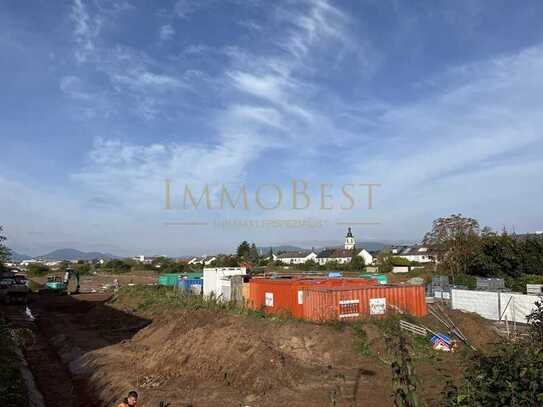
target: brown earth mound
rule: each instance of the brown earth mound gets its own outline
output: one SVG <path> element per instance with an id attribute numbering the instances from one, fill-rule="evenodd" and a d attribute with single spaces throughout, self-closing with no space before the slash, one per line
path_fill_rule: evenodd
<path id="1" fill-rule="evenodd" d="M 384 406 L 392 405 L 391 362 L 395 355 L 383 339 L 385 334 L 393 336 L 400 331 L 395 320 L 368 320 L 362 324 L 364 336 L 343 325 L 320 325 L 288 319 L 262 318 L 220 310 L 182 308 L 169 304 L 150 304 L 146 289 L 135 295 L 132 291 L 107 304 L 108 296 L 96 294 L 39 298 L 31 305 L 37 316 L 36 323 L 72 374 L 79 400 L 88 401 L 81 405 L 115 406 L 128 391 L 134 389 L 141 393 L 143 406 L 157 407 L 162 399 L 176 406 Z M 417 391 L 421 399 L 429 405 L 436 405 L 446 381 L 459 382 L 467 355 L 464 351 L 451 354 L 434 351 L 428 338 L 409 336 L 417 376 L 421 384 Z M 476 347 L 482 348 L 496 339 L 490 324 L 475 315 L 445 310 Z M 428 316 L 417 323 L 445 332 L 433 317 Z"/>
<path id="2" fill-rule="evenodd" d="M 352 333 L 347 329 L 340 333 L 332 328 L 300 322 L 264 320 L 209 310 L 186 311 L 180 310 L 169 315 L 156 318 L 151 325 L 142 330 L 129 341 L 92 352 L 85 356 L 83 363 L 99 373 L 92 375 L 91 382 L 105 401 L 112 394 L 121 394 L 131 388 L 141 389 L 147 405 L 158 405 L 160 400 L 175 401 L 175 405 L 214 406 L 222 405 L 287 406 L 328 406 L 335 399 L 337 405 L 355 405 L 360 387 L 382 387 L 382 382 L 390 382 L 375 359 L 364 359 L 354 354 Z M 367 400 L 364 405 L 388 405 L 382 398 L 374 401 Z"/>

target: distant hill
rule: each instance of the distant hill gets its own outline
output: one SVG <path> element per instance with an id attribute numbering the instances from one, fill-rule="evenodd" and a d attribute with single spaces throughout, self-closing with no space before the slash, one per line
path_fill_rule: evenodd
<path id="1" fill-rule="evenodd" d="M 362 248 L 363 248 L 369 251 L 379 251 L 390 245 L 387 245 L 381 242 L 377 242 L 369 241 L 367 242 L 356 242 L 356 246 Z"/>
<path id="2" fill-rule="evenodd" d="M 11 260 L 15 262 L 20 262 L 20 261 L 32 259 L 32 256 L 24 254 L 19 253 L 14 251 L 11 251 Z"/>
<path id="3" fill-rule="evenodd" d="M 269 254 L 270 248 L 273 249 L 273 253 L 284 252 L 299 251 L 306 250 L 300 247 L 288 245 L 280 245 L 278 246 L 273 246 L 257 247 L 257 248 L 259 255 L 265 255 Z"/>
<path id="4" fill-rule="evenodd" d="M 75 249 L 67 248 L 55 250 L 47 254 L 35 257 L 40 259 L 49 260 L 92 260 L 101 258 L 108 259 L 118 258 L 110 253 L 92 252 L 83 252 Z"/>

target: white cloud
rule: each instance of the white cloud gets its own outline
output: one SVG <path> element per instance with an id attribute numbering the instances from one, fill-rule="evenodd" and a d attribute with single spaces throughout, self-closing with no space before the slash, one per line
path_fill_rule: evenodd
<path id="1" fill-rule="evenodd" d="M 159 32 L 159 37 L 161 41 L 167 41 L 171 39 L 172 39 L 175 34 L 175 30 L 170 24 L 166 24 L 166 25 L 161 26 Z"/>
<path id="2" fill-rule="evenodd" d="M 83 90 L 83 86 L 82 82 L 79 77 L 71 75 L 65 76 L 61 78 L 59 87 L 62 92 L 68 96 L 75 99 L 88 100 L 91 98 L 91 95 Z"/>
<path id="3" fill-rule="evenodd" d="M 185 18 L 192 14 L 199 8 L 203 5 L 193 0 L 178 0 L 174 5 L 174 12 L 178 17 Z"/>
<path id="4" fill-rule="evenodd" d="M 78 62 L 85 62 L 87 59 L 89 54 L 95 50 L 95 46 L 94 42 L 100 31 L 102 23 L 101 17 L 97 16 L 93 18 L 88 14 L 84 0 L 74 0 L 70 16 L 74 24 L 74 36 L 76 44 L 75 57 Z"/>
<path id="5" fill-rule="evenodd" d="M 431 90 L 430 96 L 418 101 L 400 106 L 381 106 L 376 114 L 374 109 L 366 113 L 360 112 L 360 117 L 373 118 L 373 126 L 367 130 L 373 143 L 352 150 L 352 158 L 363 155 L 364 159 L 353 172 L 353 176 L 371 175 L 375 181 L 384 184 L 379 193 L 382 199 L 380 205 L 386 218 L 393 222 L 409 218 L 409 212 L 428 219 L 454 212 L 469 212 L 484 223 L 490 213 L 501 213 L 504 223 L 514 223 L 513 219 L 519 220 L 519 206 L 530 195 L 535 193 L 533 185 L 538 182 L 534 176 L 539 160 L 535 152 L 543 150 L 543 119 L 535 102 L 543 91 L 543 82 L 538 74 L 543 68 L 543 47 L 535 47 L 518 53 L 464 66 L 456 67 L 428 82 Z M 419 229 L 419 233 L 423 233 L 420 222 L 410 230 Z M 518 175 L 504 176 L 510 169 Z M 512 190 L 519 200 L 510 195 Z M 490 224 L 498 229 L 502 225 Z"/>

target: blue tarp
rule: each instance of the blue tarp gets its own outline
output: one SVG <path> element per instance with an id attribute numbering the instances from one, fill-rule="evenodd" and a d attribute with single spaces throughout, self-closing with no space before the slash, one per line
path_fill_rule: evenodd
<path id="1" fill-rule="evenodd" d="M 177 283 L 178 287 L 179 288 L 189 293 L 195 294 L 199 294 L 198 295 L 202 293 L 203 283 L 203 279 L 179 279 L 178 284 Z"/>

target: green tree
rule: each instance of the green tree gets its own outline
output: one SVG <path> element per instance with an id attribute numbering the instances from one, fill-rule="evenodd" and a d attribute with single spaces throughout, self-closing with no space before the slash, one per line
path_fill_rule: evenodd
<path id="1" fill-rule="evenodd" d="M 91 265 L 85 262 L 81 263 L 78 262 L 74 267 L 79 273 L 81 275 L 86 275 L 91 274 L 92 270 L 93 270 Z"/>
<path id="2" fill-rule="evenodd" d="M 5 245 L 5 241 L 7 240 L 7 237 L 3 235 L 3 226 L 0 225 L 0 266 L 3 266 L 3 263 L 7 262 L 10 260 L 11 256 L 11 252 L 9 248 Z"/>
<path id="3" fill-rule="evenodd" d="M 365 264 L 363 257 L 355 254 L 354 253 L 351 261 L 348 268 L 354 271 L 363 271 Z"/>
<path id="4" fill-rule="evenodd" d="M 254 242 L 250 246 L 249 252 L 248 256 L 250 261 L 254 263 L 258 262 L 259 256 L 257 248 Z"/>
<path id="5" fill-rule="evenodd" d="M 394 264 L 392 262 L 392 257 L 393 257 L 390 251 L 391 250 L 386 249 L 379 252 L 377 256 L 377 264 L 379 268 L 379 272 L 382 273 L 388 273 L 392 272 Z"/>
<path id="6" fill-rule="evenodd" d="M 244 241 L 238 246 L 237 251 L 237 256 L 241 258 L 248 258 L 251 248 L 248 242 L 246 241 Z"/>
<path id="7" fill-rule="evenodd" d="M 480 227 L 478 221 L 472 218 L 463 217 L 461 214 L 454 214 L 448 217 L 442 217 L 433 221 L 432 230 L 424 235 L 423 244 L 429 247 L 437 255 L 437 259 L 441 265 L 451 272 L 454 281 L 454 274 L 467 273 L 471 262 L 480 245 Z"/>
<path id="8" fill-rule="evenodd" d="M 528 274 L 536 274 L 543 275 L 543 235 L 532 235 L 522 239 L 517 239 L 519 242 L 520 250 L 522 261 L 522 272 Z"/>
<path id="9" fill-rule="evenodd" d="M 535 303 L 536 307 L 527 317 L 527 322 L 529 326 L 529 333 L 531 338 L 537 345 L 543 349 L 543 302 L 537 301 Z"/>
<path id="10" fill-rule="evenodd" d="M 178 274 L 182 273 L 186 271 L 186 265 L 182 263 L 179 263 L 171 262 L 160 268 L 160 272 L 163 273 L 169 273 Z"/>

